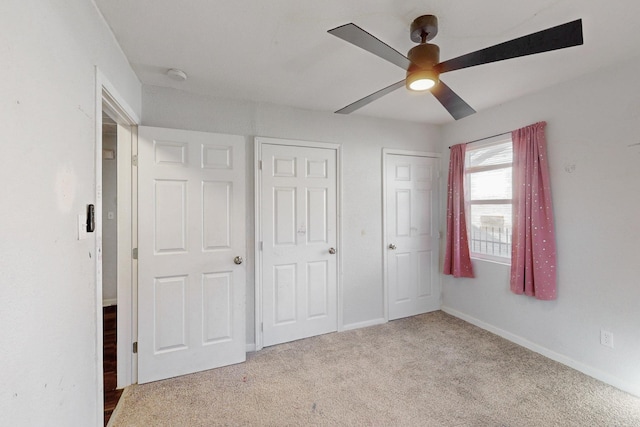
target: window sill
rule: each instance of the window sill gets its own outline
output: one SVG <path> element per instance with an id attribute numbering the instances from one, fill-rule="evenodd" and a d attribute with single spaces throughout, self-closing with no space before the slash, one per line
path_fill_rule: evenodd
<path id="1" fill-rule="evenodd" d="M 507 266 L 511 266 L 511 263 L 509 259 L 509 261 L 503 260 L 505 261 L 499 260 L 480 257 L 479 257 L 471 255 L 471 259 L 475 261 L 480 261 L 485 262 L 502 265 Z"/>

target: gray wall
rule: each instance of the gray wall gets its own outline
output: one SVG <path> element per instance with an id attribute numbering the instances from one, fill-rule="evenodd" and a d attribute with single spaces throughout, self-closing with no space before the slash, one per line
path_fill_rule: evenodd
<path id="1" fill-rule="evenodd" d="M 638 80 L 640 60 L 636 60 L 565 83 L 448 125 L 443 128 L 442 147 L 515 129 L 539 121 L 547 121 L 548 152 L 556 225 L 558 257 L 558 300 L 549 302 L 512 294 L 509 290 L 509 266 L 474 260 L 476 279 L 455 279 L 446 275 L 443 280 L 443 308 L 628 391 L 640 396 L 640 312 L 637 305 L 640 300 L 640 162 L 640 104 Z M 614 332 L 614 349 L 600 345 L 600 329 Z"/>

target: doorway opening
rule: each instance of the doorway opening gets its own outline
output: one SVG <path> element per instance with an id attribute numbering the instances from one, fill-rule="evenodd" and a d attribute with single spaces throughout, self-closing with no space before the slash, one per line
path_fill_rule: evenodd
<path id="1" fill-rule="evenodd" d="M 117 133 L 118 124 L 104 111 L 102 117 L 102 251 L 102 291 L 103 313 L 103 374 L 104 402 L 104 423 L 107 424 L 118 402 L 123 390 L 117 388 L 117 290 L 117 257 L 118 219 L 116 215 L 117 209 L 117 166 L 116 159 L 118 154 Z"/>
<path id="2" fill-rule="evenodd" d="M 136 194 L 137 176 L 132 156 L 137 155 L 137 124 L 140 120 L 102 73 L 96 68 L 95 196 L 95 261 L 96 307 L 97 321 L 96 326 L 97 382 L 96 386 L 97 424 L 102 420 L 107 423 L 107 414 L 117 401 L 111 393 L 136 382 L 136 356 L 132 350 L 137 331 L 136 306 L 137 266 L 133 257 L 133 248 L 137 245 Z M 103 245 L 107 252 L 105 260 Z M 106 403 L 105 397 L 111 401 Z"/>

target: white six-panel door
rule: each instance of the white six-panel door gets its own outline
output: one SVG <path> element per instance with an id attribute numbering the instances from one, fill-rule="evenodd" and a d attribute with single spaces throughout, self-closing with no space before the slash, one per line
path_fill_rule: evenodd
<path id="1" fill-rule="evenodd" d="M 440 303 L 439 289 L 437 285 L 438 260 L 437 181 L 437 158 L 391 154 L 385 154 L 386 195 L 385 218 L 387 263 L 386 267 L 388 294 L 388 318 L 391 320 L 415 315 L 439 309 Z"/>
<path id="2" fill-rule="evenodd" d="M 139 129 L 139 207 L 138 382 L 143 383 L 245 361 L 246 348 L 245 337 L 245 264 L 235 264 L 234 257 L 245 257 L 245 137 L 238 136 L 146 127 Z"/>
<path id="3" fill-rule="evenodd" d="M 263 345 L 267 346 L 330 332 L 337 330 L 337 214 L 337 149 L 268 144 L 261 144 L 262 169 L 261 174 L 261 210 L 260 227 L 262 231 L 262 297 Z"/>

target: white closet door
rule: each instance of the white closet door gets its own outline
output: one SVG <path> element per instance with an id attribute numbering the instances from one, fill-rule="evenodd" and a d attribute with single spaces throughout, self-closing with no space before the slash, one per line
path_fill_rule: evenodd
<path id="1" fill-rule="evenodd" d="M 437 183 L 435 178 L 437 173 L 437 159 L 428 157 L 386 154 L 386 227 L 387 257 L 388 308 L 389 320 L 415 315 L 439 309 L 440 297 L 437 284 L 438 260 Z"/>
<path id="2" fill-rule="evenodd" d="M 337 189 L 337 153 L 335 149 L 262 144 L 261 197 L 262 214 L 261 223 L 263 247 L 262 266 L 263 302 L 263 345 L 267 346 L 335 331 L 337 330 Z"/>

